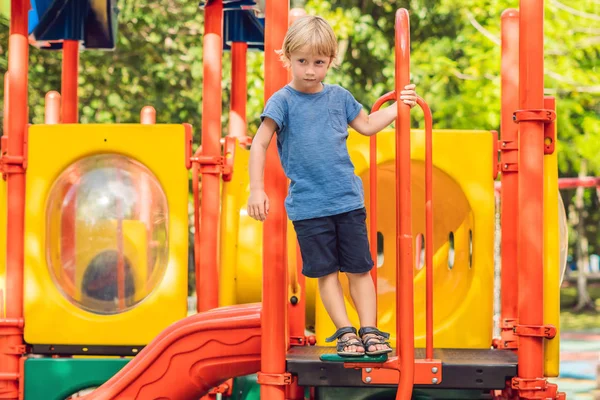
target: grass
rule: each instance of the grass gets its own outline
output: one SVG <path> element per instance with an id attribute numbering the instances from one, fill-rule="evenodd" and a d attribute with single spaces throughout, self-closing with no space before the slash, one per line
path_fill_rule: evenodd
<path id="1" fill-rule="evenodd" d="M 600 330 L 600 283 L 588 284 L 589 294 L 594 301 L 596 306 L 596 311 L 588 310 L 577 312 L 574 311 L 577 301 L 577 289 L 575 284 L 569 284 L 561 288 L 561 331 L 581 331 Z"/>

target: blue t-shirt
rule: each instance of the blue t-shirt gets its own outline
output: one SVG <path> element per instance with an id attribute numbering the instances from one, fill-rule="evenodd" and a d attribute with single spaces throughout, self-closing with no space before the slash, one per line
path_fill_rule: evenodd
<path id="1" fill-rule="evenodd" d="M 364 195 L 362 181 L 355 173 L 347 148 L 348 124 L 357 117 L 362 107 L 348 91 L 337 85 L 324 84 L 323 90 L 317 93 L 304 93 L 296 90 L 287 85 L 272 95 L 268 101 L 260 118 L 269 117 L 278 125 L 277 146 L 283 169 L 290 182 L 285 205 L 288 216 L 292 221 L 335 215 L 364 207 Z"/>

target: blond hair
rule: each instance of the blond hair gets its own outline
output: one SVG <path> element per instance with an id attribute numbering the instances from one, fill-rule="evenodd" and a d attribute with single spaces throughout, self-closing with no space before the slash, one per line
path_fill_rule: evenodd
<path id="1" fill-rule="evenodd" d="M 307 47 L 313 54 L 332 58 L 330 59 L 333 67 L 336 61 L 338 48 L 336 36 L 331 27 L 326 20 L 318 16 L 305 16 L 296 20 L 289 28 L 284 39 L 282 49 L 277 51 L 284 66 L 289 67 L 292 53 L 302 48 Z"/>

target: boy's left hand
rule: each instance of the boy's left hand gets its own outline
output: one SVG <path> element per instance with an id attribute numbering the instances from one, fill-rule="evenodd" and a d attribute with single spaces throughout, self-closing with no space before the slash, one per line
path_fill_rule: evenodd
<path id="1" fill-rule="evenodd" d="M 405 86 L 404 90 L 401 91 L 401 93 L 400 100 L 401 100 L 412 108 L 413 107 L 417 104 L 417 94 L 415 90 L 416 85 L 414 84 L 410 84 Z"/>

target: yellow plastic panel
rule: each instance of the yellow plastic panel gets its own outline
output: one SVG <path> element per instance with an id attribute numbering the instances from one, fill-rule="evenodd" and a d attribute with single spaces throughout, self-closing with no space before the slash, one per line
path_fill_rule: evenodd
<path id="1" fill-rule="evenodd" d="M 26 184 L 25 259 L 25 338 L 28 343 L 37 344 L 145 345 L 167 326 L 187 315 L 188 194 L 188 172 L 185 165 L 185 134 L 183 125 L 36 125 L 29 128 Z M 143 301 L 123 312 L 105 315 L 86 311 L 68 300 L 54 282 L 46 258 L 48 241 L 47 232 L 46 207 L 52 186 L 62 172 L 78 160 L 100 154 L 117 154 L 134 160 L 149 169 L 156 178 L 165 195 L 168 206 L 168 256 L 164 273 Z M 123 220 L 123 251 L 126 257 L 139 252 L 148 245 L 149 238 L 137 221 Z M 133 257 L 134 280 L 145 280 L 139 265 L 147 265 L 147 260 Z M 78 260 L 76 280 L 80 282 L 86 262 L 83 251 Z M 90 258 L 109 243 L 98 242 L 88 249 Z M 78 240 L 84 240 L 86 233 L 81 229 Z"/>
<path id="2" fill-rule="evenodd" d="M 550 340 L 544 340 L 544 363 L 545 377 L 557 377 L 559 373 L 560 347 L 560 280 L 561 268 L 560 261 L 559 206 L 558 173 L 557 154 L 555 150 L 554 154 L 544 155 L 544 303 L 544 324 L 554 325 L 557 329 L 557 336 Z"/>
<path id="3" fill-rule="evenodd" d="M 493 324 L 493 278 L 494 192 L 492 175 L 493 137 L 489 131 L 434 131 L 434 199 L 434 346 L 446 348 L 490 348 Z M 379 255 L 378 282 L 378 324 L 381 329 L 394 334 L 396 313 L 395 298 L 395 214 L 394 131 L 384 131 L 378 135 L 378 230 L 383 234 L 383 254 Z M 425 217 L 424 208 L 424 136 L 422 131 L 414 131 L 412 138 L 412 178 L 413 238 L 424 232 Z M 369 139 L 352 131 L 347 144 L 357 173 L 363 180 L 366 202 L 369 207 Z M 418 269 L 415 262 L 414 268 L 415 278 L 415 346 L 424 347 L 425 335 L 425 269 Z M 335 330 L 320 301 L 318 301 L 316 331 L 319 344 Z M 347 305 L 353 323 L 358 327 L 358 319 L 350 298 L 346 278 L 342 276 Z M 454 238 L 453 264 L 451 263 L 449 235 L 452 231 Z"/>
<path id="4" fill-rule="evenodd" d="M 254 220 L 247 215 L 246 207 L 249 194 L 249 175 L 248 170 L 249 150 L 238 146 L 235 151 L 233 176 L 231 181 L 222 183 L 223 189 L 220 242 L 220 279 L 219 302 L 220 306 L 257 302 L 261 301 L 262 279 L 262 223 Z M 314 280 L 306 280 L 307 325 L 314 325 L 314 310 L 316 286 Z M 296 264 L 296 239 L 291 221 L 288 225 L 288 267 L 294 268 Z"/>

